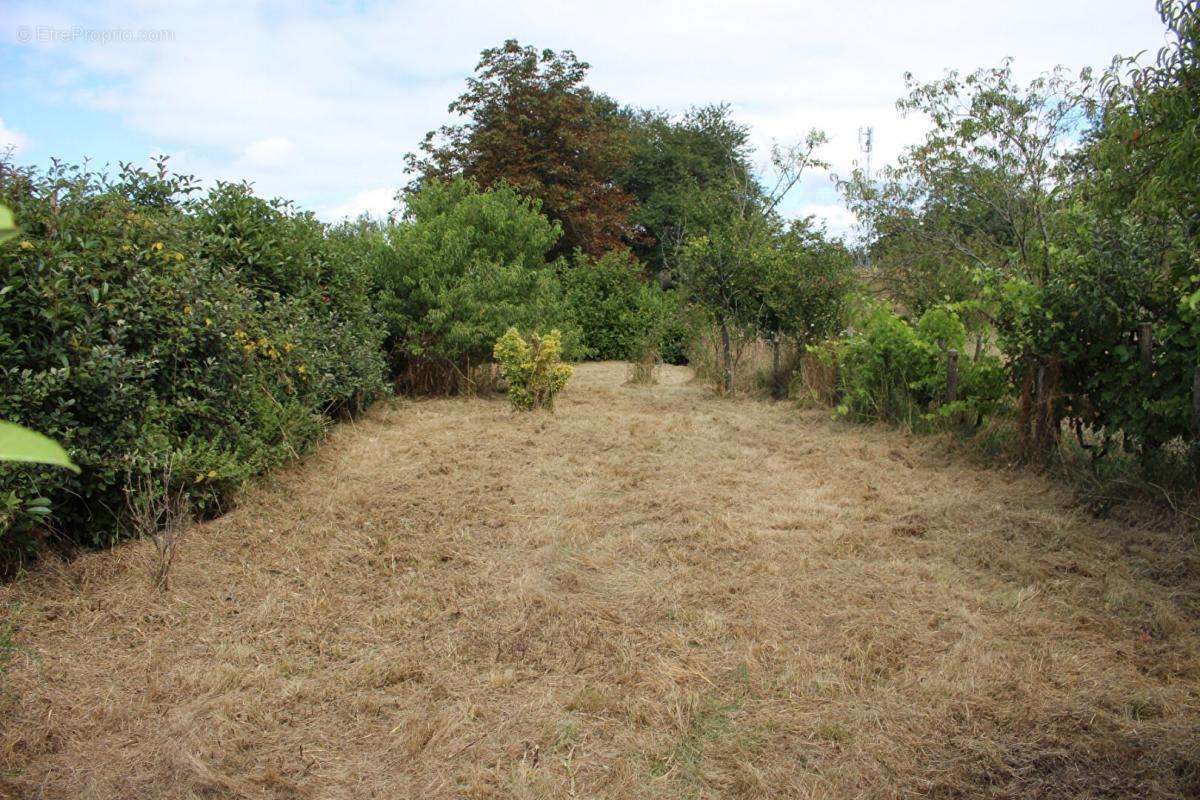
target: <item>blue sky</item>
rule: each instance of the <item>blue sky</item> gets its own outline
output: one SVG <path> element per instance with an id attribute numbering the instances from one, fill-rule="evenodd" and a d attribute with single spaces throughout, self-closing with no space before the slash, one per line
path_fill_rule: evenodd
<path id="1" fill-rule="evenodd" d="M 947 68 L 970 69 L 1013 56 L 1017 75 L 1027 77 L 1055 66 L 1106 66 L 1114 55 L 1157 49 L 1165 40 L 1151 0 L 1012 0 L 1006 3 L 933 0 L 878 2 L 684 1 L 676 2 L 416 2 L 66 2 L 56 4 L 5 0 L 0 10 L 0 145 L 15 145 L 17 162 L 42 165 L 52 157 L 110 165 L 168 154 L 174 167 L 207 181 L 250 179 L 262 194 L 283 196 L 329 219 L 392 208 L 395 191 L 407 181 L 402 160 L 426 131 L 448 121 L 446 106 L 462 89 L 482 50 L 512 36 L 537 47 L 569 48 L 593 65 L 589 84 L 626 103 L 679 112 L 694 104 L 729 102 L 737 119 L 751 125 L 763 164 L 771 142 L 795 142 L 814 126 L 832 137 L 822 155 L 843 175 L 858 156 L 857 129 L 872 124 L 876 133 L 876 164 L 884 163 L 919 136 L 923 125 L 894 111 L 907 69 L 921 78 L 937 77 Z M 824 172 L 810 174 L 787 203 L 788 214 L 815 214 L 839 233 L 853 223 Z"/>

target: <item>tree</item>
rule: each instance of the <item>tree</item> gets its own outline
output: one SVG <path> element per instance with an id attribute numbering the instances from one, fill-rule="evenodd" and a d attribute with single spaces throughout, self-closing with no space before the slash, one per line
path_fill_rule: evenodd
<path id="1" fill-rule="evenodd" d="M 843 316 L 846 297 L 853 280 L 854 266 L 851 254 L 840 241 L 829 239 L 823 229 L 814 227 L 810 218 L 793 221 L 786 231 L 773 237 L 773 245 L 763 259 L 758 288 L 763 303 L 757 328 L 773 343 L 773 393 L 783 395 L 786 387 L 780 365 L 780 349 L 784 339 L 790 339 L 800 347 L 817 343 L 836 332 Z"/>
<path id="2" fill-rule="evenodd" d="M 1060 69 L 1022 86 L 1014 81 L 1009 60 L 996 68 L 979 70 L 964 77 L 953 71 L 941 79 L 922 84 L 907 74 L 909 94 L 896 104 L 902 112 L 924 114 L 932 125 L 924 141 L 903 153 L 896 165 L 884 169 L 878 181 L 859 170 L 840 184 L 851 208 L 877 237 L 871 244 L 875 282 L 917 312 L 932 303 L 966 299 L 976 285 L 970 276 L 980 270 L 992 275 L 1044 282 L 1050 269 L 1051 218 L 1059 202 L 1065 166 L 1062 155 L 1077 138 L 1095 104 L 1089 96 L 1090 75 L 1086 70 L 1077 83 Z"/>
<path id="3" fill-rule="evenodd" d="M 1066 399 L 1049 419 L 1053 428 L 1068 416 L 1078 432 L 1090 429 L 1098 440 L 1097 455 L 1115 446 L 1139 451 L 1146 467 L 1167 450 L 1161 446 L 1178 438 L 1200 439 L 1191 428 L 1191 391 L 1200 357 L 1200 251 L 1196 237 L 1200 230 L 1200 138 L 1195 121 L 1200 117 L 1200 3 L 1163 0 L 1157 4 L 1172 41 L 1145 67 L 1133 59 L 1117 59 L 1102 80 L 1102 106 L 1081 146 L 1072 156 L 1056 235 L 1051 279 L 1005 311 L 1011 339 L 1054 358 L 1059 394 Z M 1192 444 L 1193 465 L 1200 476 L 1200 444 Z M 1152 343 L 1146 358 L 1138 355 L 1146 333 Z"/>
<path id="4" fill-rule="evenodd" d="M 638 201 L 630 217 L 636 231 L 633 243 L 634 252 L 646 263 L 650 273 L 669 283 L 671 279 L 670 271 L 681 247 L 689 235 L 707 229 L 713 220 L 703 218 L 701 206 L 693 201 L 700 193 L 723 189 L 735 195 L 741 187 L 753 185 L 748 147 L 749 128 L 732 121 L 728 105 L 711 105 L 692 109 L 678 119 L 657 111 L 627 111 L 631 145 L 629 162 L 618 178 L 618 183 Z"/>
<path id="5" fill-rule="evenodd" d="M 465 387 L 472 365 L 489 361 L 495 341 L 511 326 L 529 329 L 558 322 L 561 309 L 560 290 L 546 256 L 559 237 L 560 227 L 541 214 L 537 203 L 502 183 L 482 192 L 472 180 L 457 178 L 447 182 L 427 181 L 418 193 L 409 196 L 404 219 L 388 231 L 389 249 L 376 263 L 377 306 L 384 315 L 389 333 L 385 344 L 401 382 L 411 387 L 445 390 Z"/>
<path id="6" fill-rule="evenodd" d="M 1141 217 L 1157 219 L 1161 225 L 1182 225 L 1184 235 L 1193 242 L 1200 231 L 1200 132 L 1195 124 L 1200 115 L 1200 4 L 1195 0 L 1158 0 L 1157 7 L 1173 41 L 1160 50 L 1154 63 L 1143 67 L 1133 58 L 1117 59 L 1103 79 L 1106 101 L 1083 169 L 1096 187 L 1090 198 L 1097 203 L 1107 198 L 1108 210 L 1125 205 Z"/>
<path id="7" fill-rule="evenodd" d="M 410 191 L 430 180 L 464 176 L 486 189 L 501 182 L 539 201 L 542 213 L 561 226 L 562 236 L 548 254 L 553 258 L 579 248 L 594 256 L 618 246 L 631 235 L 629 216 L 634 200 L 613 181 L 629 157 L 626 130 L 613 101 L 592 91 L 583 84 L 589 66 L 569 51 L 538 50 L 509 39 L 501 47 L 485 49 L 465 92 L 448 106 L 451 112 L 466 117 L 466 122 L 428 133 L 419 148 L 423 156 L 409 154 L 409 167 L 420 174 Z"/>
<path id="8" fill-rule="evenodd" d="M 733 390 L 736 361 L 734 339 L 740 335 L 760 333 L 765 307 L 765 300 L 762 290 L 764 276 L 769 274 L 783 226 L 776 212 L 778 205 L 798 182 L 808 167 L 823 165 L 815 156 L 816 149 L 827 140 L 824 134 L 814 129 L 802 143 L 785 148 L 775 147 L 772 154 L 775 178 L 773 185 L 766 190 L 750 177 L 740 182 L 731 177 L 730 183 L 736 191 L 721 186 L 702 193 L 696 202 L 700 214 L 713 221 L 706 233 L 690 237 L 681 249 L 679 260 L 680 281 L 690 299 L 708 314 L 719 332 L 720 390 L 726 393 Z"/>

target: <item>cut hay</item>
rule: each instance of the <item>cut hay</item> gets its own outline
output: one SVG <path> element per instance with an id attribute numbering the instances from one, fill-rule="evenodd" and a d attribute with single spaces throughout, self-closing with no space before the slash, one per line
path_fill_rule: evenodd
<path id="1" fill-rule="evenodd" d="M 826 411 L 798 411 L 790 404 L 715 397 L 680 368 L 663 366 L 658 386 L 623 387 L 625 364 L 582 364 L 552 415 L 514 416 L 500 397 L 389 403 L 338 429 L 313 458 L 243 499 L 238 511 L 190 530 L 164 593 L 154 587 L 155 548 L 144 540 L 61 564 L 45 561 L 1 593 L 19 651 L 7 664 L 0 736 L 0 796 L 63 798 L 560 798 L 968 798 L 1185 797 L 1200 794 L 1200 558 L 1169 531 L 1098 520 L 1070 507 L 1070 495 L 1033 473 L 984 469 L 896 431 L 833 423 Z"/>

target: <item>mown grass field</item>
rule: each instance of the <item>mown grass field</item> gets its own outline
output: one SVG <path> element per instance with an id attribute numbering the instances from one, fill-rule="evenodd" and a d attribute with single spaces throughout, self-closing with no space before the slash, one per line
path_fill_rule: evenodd
<path id="1" fill-rule="evenodd" d="M 1187 797 L 1200 795 L 1200 561 L 1191 545 L 1165 530 L 1095 518 L 1073 507 L 1069 493 L 1030 471 L 988 469 L 947 454 L 942 445 L 887 429 L 845 425 L 789 404 L 714 397 L 682 368 L 666 368 L 658 387 L 625 387 L 623 363 L 581 365 L 553 414 L 514 415 L 503 399 L 395 401 L 339 428 L 314 457 L 245 497 L 237 511 L 188 531 L 166 594 L 152 588 L 153 546 L 137 541 L 66 563 L 45 561 L 0 591 L 16 647 L 2 682 L 0 795 L 19 797 L 485 798 L 612 798 Z"/>

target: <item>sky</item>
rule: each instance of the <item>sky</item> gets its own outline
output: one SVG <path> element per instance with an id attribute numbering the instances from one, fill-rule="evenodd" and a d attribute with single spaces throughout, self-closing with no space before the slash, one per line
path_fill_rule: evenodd
<path id="1" fill-rule="evenodd" d="M 824 130 L 831 140 L 821 153 L 832 169 L 810 172 L 785 205 L 789 216 L 815 215 L 836 234 L 849 233 L 854 220 L 841 203 L 829 174 L 846 175 L 861 156 L 858 129 L 874 128 L 874 165 L 890 161 L 925 130 L 921 118 L 903 118 L 895 109 L 908 70 L 921 80 L 939 77 L 946 69 L 973 70 L 1013 57 L 1016 76 L 1026 79 L 1060 64 L 1071 69 L 1108 66 L 1114 55 L 1156 51 L 1166 40 L 1152 0 L 900 0 L 865 2 L 820 0 L 537 2 L 393 2 L 302 0 L 291 2 L 149 1 L 31 2 L 0 0 L 0 147 L 13 146 L 17 163 L 45 166 L 53 157 L 103 167 L 168 155 L 173 169 L 203 180 L 250 180 L 261 195 L 284 197 L 330 221 L 365 212 L 381 215 L 395 207 L 394 195 L 407 181 L 403 159 L 428 131 L 451 120 L 446 107 L 462 90 L 482 50 L 512 38 L 539 48 L 570 49 L 592 66 L 587 83 L 622 103 L 679 113 L 694 105 L 729 102 L 734 118 L 750 126 L 758 161 L 766 169 L 770 143 L 795 143 L 812 127 Z"/>

